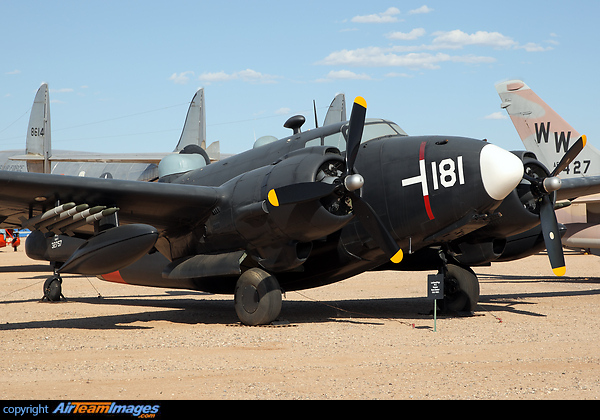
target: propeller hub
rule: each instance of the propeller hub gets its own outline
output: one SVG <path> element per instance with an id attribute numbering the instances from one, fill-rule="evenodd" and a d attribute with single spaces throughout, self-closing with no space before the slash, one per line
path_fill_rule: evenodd
<path id="1" fill-rule="evenodd" d="M 347 176 L 344 180 L 344 184 L 345 188 L 349 191 L 354 191 L 359 189 L 363 187 L 364 183 L 364 178 L 359 174 L 354 174 Z"/>
<path id="2" fill-rule="evenodd" d="M 561 187 L 562 182 L 560 178 L 556 177 L 549 177 L 544 179 L 543 183 L 543 187 L 546 192 L 550 193 L 559 190 Z"/>

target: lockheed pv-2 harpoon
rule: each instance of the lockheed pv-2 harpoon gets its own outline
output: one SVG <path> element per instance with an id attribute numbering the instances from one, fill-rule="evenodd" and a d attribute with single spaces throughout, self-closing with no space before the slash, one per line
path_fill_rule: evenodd
<path id="1" fill-rule="evenodd" d="M 513 153 L 482 140 L 445 136 L 409 136 L 393 122 L 366 118 L 366 103 L 360 96 L 353 104 L 350 120 L 302 132 L 303 117 L 292 117 L 285 125 L 293 130 L 293 135 L 199 168 L 186 168 L 186 156 L 173 155 L 159 167 L 160 181 L 155 183 L 0 171 L 0 227 L 33 229 L 25 245 L 29 257 L 53 262 L 54 274 L 44 284 L 45 297 L 55 301 L 61 297 L 61 273 L 77 273 L 130 284 L 233 294 L 237 315 L 243 323 L 253 325 L 270 323 L 279 316 L 282 306 L 282 292 L 311 288 L 336 282 L 369 270 L 437 270 L 444 274 L 445 308 L 451 311 L 473 311 L 479 298 L 479 283 L 470 266 L 524 257 L 547 247 L 552 267 L 558 275 L 564 273 L 564 260 L 553 205 L 560 180 L 552 175 L 529 152 Z M 567 154 L 578 154 L 581 142 Z M 578 194 L 577 184 L 565 194 Z"/>

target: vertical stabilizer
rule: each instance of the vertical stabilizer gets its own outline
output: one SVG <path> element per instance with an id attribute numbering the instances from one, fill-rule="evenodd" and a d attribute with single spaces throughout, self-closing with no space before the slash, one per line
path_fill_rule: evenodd
<path id="1" fill-rule="evenodd" d="M 220 145 L 219 141 L 214 141 L 216 142 L 213 142 L 208 146 L 206 150 L 209 157 L 211 161 L 218 161 L 221 159 L 220 150 Z"/>
<path id="2" fill-rule="evenodd" d="M 347 120 L 346 113 L 345 96 L 342 92 L 334 98 L 328 109 L 324 122 L 324 126 L 338 122 L 342 122 Z"/>
<path id="3" fill-rule="evenodd" d="M 521 80 L 511 80 L 496 84 L 496 89 L 502 101 L 501 108 L 506 109 L 526 149 L 535 153 L 537 158 L 551 171 L 555 168 L 569 148 L 578 140 L 580 134 L 552 109 Z M 589 143 L 569 166 L 559 174 L 562 178 L 600 175 L 600 152 Z"/>
<path id="4" fill-rule="evenodd" d="M 48 85 L 45 83 L 41 85 L 36 94 L 33 105 L 31 110 L 26 139 L 26 153 L 36 159 L 31 159 L 27 161 L 27 170 L 30 172 L 47 173 L 51 172 L 49 159 L 51 155 L 51 138 L 50 115 Z"/>
<path id="5" fill-rule="evenodd" d="M 206 135 L 205 114 L 204 91 L 202 87 L 195 94 L 190 104 L 180 139 L 174 152 L 179 152 L 186 146 L 192 144 L 197 145 L 206 150 Z"/>

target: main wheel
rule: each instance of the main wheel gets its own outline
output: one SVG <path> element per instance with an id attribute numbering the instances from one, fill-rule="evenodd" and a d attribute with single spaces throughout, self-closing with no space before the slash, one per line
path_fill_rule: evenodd
<path id="1" fill-rule="evenodd" d="M 234 299 L 235 310 L 241 322 L 247 325 L 263 325 L 268 324 L 275 320 L 280 314 L 282 305 L 282 295 L 280 287 L 275 277 L 261 269 L 256 268 L 252 268 L 243 273 L 238 280 L 235 288 Z"/>
<path id="2" fill-rule="evenodd" d="M 477 277 L 473 271 L 469 268 L 448 264 L 447 269 L 447 275 L 444 280 L 444 302 L 446 310 L 452 312 L 460 312 L 464 311 L 471 312 L 475 310 L 479 299 L 480 289 Z"/>
<path id="3" fill-rule="evenodd" d="M 43 289 L 44 297 L 50 301 L 54 302 L 59 301 L 62 295 L 62 279 L 56 276 L 52 276 L 47 279 L 44 284 Z"/>

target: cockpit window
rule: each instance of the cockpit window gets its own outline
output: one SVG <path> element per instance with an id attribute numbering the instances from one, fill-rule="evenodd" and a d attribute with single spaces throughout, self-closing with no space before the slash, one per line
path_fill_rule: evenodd
<path id="1" fill-rule="evenodd" d="M 389 122 L 380 120 L 376 121 L 371 121 L 371 123 L 368 119 L 365 125 L 361 142 L 362 143 L 373 139 L 390 136 L 407 135 L 401 128 L 394 123 Z"/>
<path id="2" fill-rule="evenodd" d="M 407 136 L 407 133 L 396 124 L 390 121 L 378 119 L 367 119 L 365 125 L 361 142 L 362 143 L 379 138 L 391 136 Z M 348 127 L 348 123 L 341 127 L 341 130 L 333 134 L 308 141 L 304 147 L 308 147 L 320 145 L 332 146 L 337 148 L 342 152 L 346 150 L 346 139 Z"/>

